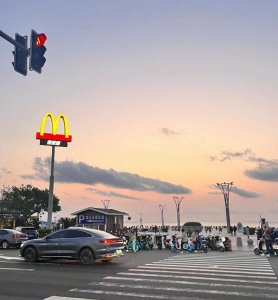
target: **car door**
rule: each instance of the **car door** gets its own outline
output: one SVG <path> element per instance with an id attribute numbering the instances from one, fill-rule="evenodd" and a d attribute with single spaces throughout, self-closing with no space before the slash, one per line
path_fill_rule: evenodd
<path id="1" fill-rule="evenodd" d="M 60 252 L 61 245 L 65 236 L 65 230 L 60 230 L 62 231 L 53 232 L 55 233 L 49 235 L 46 237 L 41 241 L 40 242 L 38 246 L 41 258 L 42 257 L 56 257 L 61 256 L 61 250 Z"/>
<path id="2" fill-rule="evenodd" d="M 0 245 L 1 245 L 3 241 L 8 239 L 8 232 L 6 230 L 0 229 Z"/>
<path id="3" fill-rule="evenodd" d="M 83 244 L 83 239 L 85 238 L 89 238 L 90 234 L 87 233 L 79 230 L 72 229 L 68 229 L 64 231 L 64 236 L 61 240 L 58 247 L 59 247 L 59 251 L 61 256 L 70 257 L 78 257 L 79 250 L 80 250 Z"/>

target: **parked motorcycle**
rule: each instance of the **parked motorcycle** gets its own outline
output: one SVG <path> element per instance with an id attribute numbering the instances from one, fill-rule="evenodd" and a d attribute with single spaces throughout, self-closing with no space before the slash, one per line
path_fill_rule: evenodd
<path id="1" fill-rule="evenodd" d="M 190 253 L 197 251 L 201 251 L 205 253 L 207 253 L 208 249 L 206 242 L 206 238 L 205 240 L 204 236 L 200 236 L 196 239 L 198 240 L 194 243 L 190 242 L 191 243 L 184 243 L 182 248 L 183 248 L 182 250 L 188 251 Z"/>
<path id="2" fill-rule="evenodd" d="M 155 238 L 156 244 L 159 250 L 163 249 L 162 248 L 162 236 L 161 235 L 157 235 Z"/>
<path id="3" fill-rule="evenodd" d="M 206 241 L 208 249 L 215 251 L 216 250 L 223 252 L 224 252 L 226 248 L 224 242 L 225 238 L 222 238 L 218 236 L 208 236 L 206 239 Z"/>

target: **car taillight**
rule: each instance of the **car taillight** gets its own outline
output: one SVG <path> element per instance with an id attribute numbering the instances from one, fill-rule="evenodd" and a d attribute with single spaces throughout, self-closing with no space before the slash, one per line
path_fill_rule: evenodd
<path id="1" fill-rule="evenodd" d="M 123 243 L 123 240 L 121 239 L 105 239 L 103 240 L 99 240 L 100 243 L 107 244 L 119 243 L 119 242 Z"/>

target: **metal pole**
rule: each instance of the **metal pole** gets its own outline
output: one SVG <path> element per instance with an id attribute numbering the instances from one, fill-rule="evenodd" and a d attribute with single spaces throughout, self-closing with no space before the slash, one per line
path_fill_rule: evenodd
<path id="1" fill-rule="evenodd" d="M 177 223 L 178 231 L 180 231 L 180 205 L 184 197 L 180 197 L 174 196 L 176 197 L 173 197 L 176 207 L 177 215 Z"/>
<path id="2" fill-rule="evenodd" d="M 165 207 L 166 207 L 166 204 L 162 205 L 160 203 L 159 207 L 161 212 L 161 217 L 162 227 L 164 227 L 164 215 L 163 215 Z"/>
<path id="3" fill-rule="evenodd" d="M 233 184 L 233 182 L 229 183 L 223 182 L 225 183 L 217 183 L 218 188 L 220 189 L 224 196 L 225 209 L 226 213 L 227 231 L 229 233 L 231 233 L 230 229 L 231 225 L 230 219 L 229 202 L 229 194 Z"/>
<path id="4" fill-rule="evenodd" d="M 142 229 L 143 225 L 143 215 L 144 214 L 140 213 L 140 226 Z"/>
<path id="5" fill-rule="evenodd" d="M 52 152 L 51 167 L 51 171 L 49 189 L 49 193 L 48 210 L 47 228 L 48 229 L 52 230 L 52 222 L 53 204 L 53 199 L 54 181 L 54 168 L 55 150 L 55 146 L 52 146 Z"/>

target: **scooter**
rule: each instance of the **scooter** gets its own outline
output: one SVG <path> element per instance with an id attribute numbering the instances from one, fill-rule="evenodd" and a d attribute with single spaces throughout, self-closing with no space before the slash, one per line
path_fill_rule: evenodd
<path id="1" fill-rule="evenodd" d="M 257 246 L 255 246 L 254 250 L 254 254 L 259 255 L 268 253 L 267 252 L 266 245 L 263 239 L 261 237 L 261 239 L 257 241 Z M 278 239 L 277 237 L 274 241 L 274 243 L 272 245 L 273 251 L 275 256 L 278 256 Z"/>
<path id="2" fill-rule="evenodd" d="M 207 253 L 208 249 L 205 238 L 203 236 L 199 236 L 196 243 L 188 242 L 190 243 L 184 243 L 182 249 L 183 250 L 188 251 L 190 253 L 197 251 L 204 251 L 202 252 Z"/>
<path id="3" fill-rule="evenodd" d="M 170 246 L 170 248 L 171 252 L 175 252 L 180 250 L 180 246 L 179 241 L 176 234 L 172 236 L 172 240 Z"/>
<path id="4" fill-rule="evenodd" d="M 207 243 L 208 249 L 213 250 L 218 250 L 222 252 L 226 251 L 225 250 L 225 245 L 223 241 L 226 239 L 224 237 L 223 240 L 218 236 L 209 236 L 206 241 Z"/>

